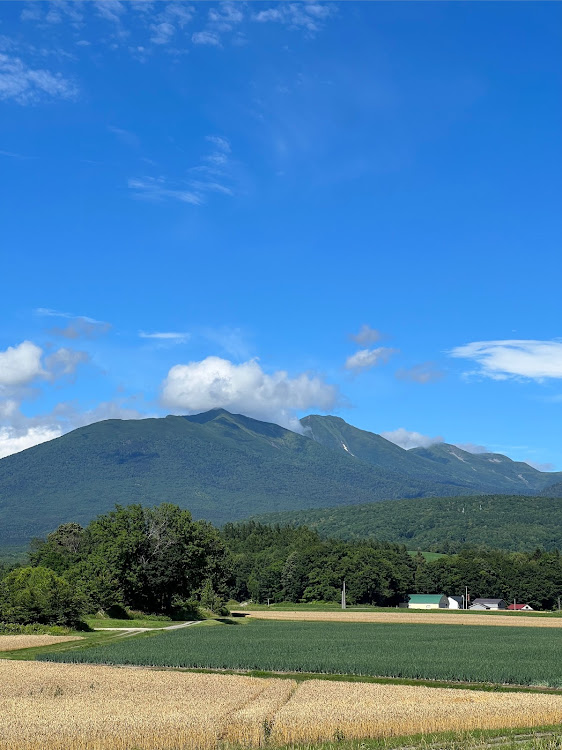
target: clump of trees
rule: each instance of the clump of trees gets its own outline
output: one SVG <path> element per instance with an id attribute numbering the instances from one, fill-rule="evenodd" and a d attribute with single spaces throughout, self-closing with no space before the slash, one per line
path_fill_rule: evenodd
<path id="1" fill-rule="evenodd" d="M 220 610 L 226 595 L 230 569 L 228 552 L 216 529 L 205 521 L 193 521 L 189 512 L 171 504 L 163 504 L 152 509 L 139 505 L 117 506 L 115 510 L 99 517 L 84 528 L 74 523 L 63 524 L 44 540 L 35 540 L 30 556 L 31 566 L 47 568 L 65 581 L 82 598 L 83 610 L 91 612 L 118 606 L 149 612 L 171 614 L 194 608 L 194 602 L 204 596 L 205 602 Z"/>
<path id="2" fill-rule="evenodd" d="M 68 581 L 48 568 L 40 566 L 17 568 L 6 575 L 0 582 L 0 620 L 23 625 L 33 623 L 68 626 L 76 624 L 79 620 L 83 610 L 84 603 L 80 595 Z"/>
<path id="3" fill-rule="evenodd" d="M 348 603 L 393 606 L 401 602 L 412 589 L 415 566 L 405 546 L 382 542 L 323 539 L 316 533 L 305 527 L 281 526 L 268 526 L 253 521 L 242 524 L 227 524 L 221 533 L 231 554 L 234 580 L 230 592 L 232 597 L 238 601 L 249 599 L 257 602 L 276 601 L 310 602 L 315 601 L 339 601 L 342 581 L 346 581 Z"/>

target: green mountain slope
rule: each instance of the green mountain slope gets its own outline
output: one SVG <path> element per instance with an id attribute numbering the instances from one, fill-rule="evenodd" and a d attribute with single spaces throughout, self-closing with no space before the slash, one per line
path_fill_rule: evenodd
<path id="1" fill-rule="evenodd" d="M 334 508 L 304 510 L 296 512 L 282 512 L 258 516 L 254 519 L 263 523 L 304 525 L 326 536 L 344 539 L 359 539 L 368 538 L 405 544 L 410 549 L 418 549 L 454 552 L 464 544 L 479 545 L 514 551 L 530 551 L 540 547 L 550 550 L 562 548 L 562 498 L 495 495 L 482 496 L 410 499 Z"/>
<path id="2" fill-rule="evenodd" d="M 511 494 L 522 494 L 539 492 L 546 487 L 562 479 L 562 473 L 542 472 L 523 462 L 516 462 L 504 455 L 491 453 L 470 453 L 455 446 L 444 443 L 437 443 L 428 448 L 415 448 L 408 452 L 426 461 L 443 472 L 449 478 L 454 478 L 460 483 L 472 484 L 477 476 L 477 483 L 495 487 L 496 493 L 501 491 Z"/>
<path id="3" fill-rule="evenodd" d="M 0 460 L 0 544 L 16 544 L 46 533 L 61 523 L 72 520 L 84 524 L 97 515 L 107 511 L 115 504 L 173 502 L 191 510 L 195 518 L 205 518 L 218 524 L 263 512 L 368 502 L 392 498 L 453 494 L 459 491 L 454 486 L 410 478 L 384 468 L 372 466 L 344 452 L 338 454 L 308 438 L 277 426 L 215 409 L 202 415 L 139 420 L 109 420 L 78 429 L 61 437 Z"/>
<path id="4" fill-rule="evenodd" d="M 311 415 L 300 421 L 313 439 L 326 447 L 339 452 L 345 452 L 375 466 L 384 467 L 410 477 L 436 482 L 443 482 L 481 492 L 520 494 L 533 494 L 562 479 L 562 474 L 541 472 L 525 463 L 513 461 L 505 456 L 491 453 L 477 454 L 469 453 L 455 446 L 444 443 L 437 443 L 428 448 L 403 449 L 380 436 L 354 427 L 338 417 Z"/>
<path id="5" fill-rule="evenodd" d="M 384 467 L 408 476 L 432 479 L 430 480 L 443 482 L 443 474 L 429 462 L 419 457 L 378 435 L 367 431 L 361 430 L 347 423 L 339 417 L 329 416 L 310 415 L 300 420 L 305 429 L 305 434 L 309 435 L 313 440 L 330 449 L 356 457 L 372 465 Z"/>
<path id="6" fill-rule="evenodd" d="M 547 486 L 546 488 L 542 490 L 540 496 L 562 498 L 562 482 L 555 483 L 557 484 Z"/>

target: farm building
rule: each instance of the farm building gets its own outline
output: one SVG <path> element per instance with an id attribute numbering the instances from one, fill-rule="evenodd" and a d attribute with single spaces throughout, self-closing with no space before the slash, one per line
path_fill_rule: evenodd
<path id="1" fill-rule="evenodd" d="M 486 598 L 475 598 L 472 605 L 468 609 L 475 610 L 503 610 L 507 608 L 506 602 L 502 599 Z"/>
<path id="2" fill-rule="evenodd" d="M 424 609 L 448 608 L 449 604 L 448 597 L 444 595 L 432 594 L 413 594 L 408 596 L 408 601 L 407 608 Z"/>
<path id="3" fill-rule="evenodd" d="M 451 609 L 464 609 L 464 596 L 448 596 L 448 607 Z"/>
<path id="4" fill-rule="evenodd" d="M 534 611 L 532 607 L 528 604 L 523 604 L 511 603 L 507 608 L 508 610 L 515 611 Z"/>

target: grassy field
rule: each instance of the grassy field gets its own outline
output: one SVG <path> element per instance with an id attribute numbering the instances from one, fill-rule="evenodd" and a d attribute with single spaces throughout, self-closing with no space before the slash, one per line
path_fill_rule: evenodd
<path id="1" fill-rule="evenodd" d="M 420 553 L 426 561 L 431 561 L 442 558 L 448 556 L 442 553 L 431 552 L 421 551 Z M 414 557 L 419 553 L 415 550 L 408 550 L 408 554 Z"/>
<path id="2" fill-rule="evenodd" d="M 385 738 L 384 747 L 397 747 L 396 736 L 438 732 L 503 731 L 507 728 L 549 726 L 562 720 L 562 695 L 523 693 L 486 693 L 482 691 L 386 685 L 269 679 L 241 676 L 200 674 L 93 666 L 0 661 L 0 714 L 2 718 L 0 750 L 196 750 L 209 750 L 262 747 L 280 748 L 327 741 L 331 747 L 353 739 Z M 448 741 L 447 750 L 458 748 Z"/>
<path id="3" fill-rule="evenodd" d="M 442 625 L 422 625 L 304 622 L 246 621 L 239 624 L 233 619 L 232 624 L 215 627 L 196 626 L 182 630 L 150 634 L 142 638 L 116 640 L 98 647 L 64 650 L 38 658 L 51 661 L 212 669 L 249 670 L 280 672 L 340 674 L 435 680 L 562 687 L 562 640 L 557 629 L 507 627 L 480 628 Z"/>

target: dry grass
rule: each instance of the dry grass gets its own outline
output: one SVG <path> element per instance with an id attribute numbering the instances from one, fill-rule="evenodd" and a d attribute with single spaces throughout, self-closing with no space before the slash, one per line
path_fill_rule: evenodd
<path id="1" fill-rule="evenodd" d="M 315 611 L 238 611 L 233 614 L 242 614 L 256 619 L 306 621 L 347 622 L 401 624 L 500 626 L 562 628 L 562 618 L 529 617 L 508 615 L 479 615 L 460 612 L 451 615 L 447 614 L 401 610 L 394 612 L 365 612 L 341 611 L 337 612 L 329 611 L 325 612 Z"/>
<path id="2" fill-rule="evenodd" d="M 76 640 L 82 640 L 81 636 L 62 636 L 40 635 L 20 635 L 17 634 L 13 635 L 0 636 L 0 652 L 3 652 L 40 646 L 46 646 Z"/>
<path id="3" fill-rule="evenodd" d="M 562 719 L 562 696 L 524 693 L 495 693 L 467 690 L 320 681 L 306 681 L 276 716 L 271 736 L 272 741 L 278 744 L 293 742 L 315 742 L 331 739 L 353 739 L 448 731 L 504 728 L 559 723 Z"/>
<path id="4" fill-rule="evenodd" d="M 376 737 L 451 730 L 486 729 L 555 724 L 562 721 L 562 695 L 519 693 L 492 693 L 479 691 L 307 680 L 299 685 L 289 680 L 124 668 L 0 660 L 0 750 L 195 750 L 211 750 L 235 742 L 245 748 L 332 739 Z"/>

